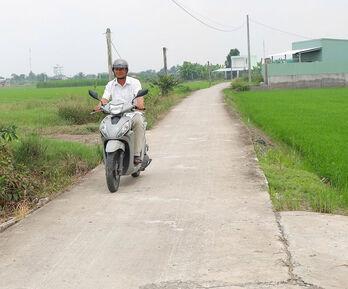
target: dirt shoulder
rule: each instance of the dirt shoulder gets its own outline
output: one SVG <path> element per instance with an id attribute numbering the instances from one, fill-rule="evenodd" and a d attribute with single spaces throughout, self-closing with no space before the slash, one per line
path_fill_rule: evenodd
<path id="1" fill-rule="evenodd" d="M 85 144 L 92 145 L 96 145 L 101 143 L 100 140 L 100 134 L 98 133 L 93 133 L 89 134 L 80 135 L 70 134 L 55 134 L 45 135 L 45 137 L 55 139 L 64 141 L 79 142 Z"/>

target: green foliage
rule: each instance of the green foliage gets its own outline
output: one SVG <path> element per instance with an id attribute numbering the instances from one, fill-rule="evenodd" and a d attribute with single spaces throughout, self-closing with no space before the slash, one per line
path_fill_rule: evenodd
<path id="1" fill-rule="evenodd" d="M 250 90 L 250 86 L 249 83 L 242 78 L 235 78 L 231 83 L 231 88 L 237 91 L 246 91 Z"/>
<path id="2" fill-rule="evenodd" d="M 256 63 L 258 64 L 252 68 L 252 75 L 251 73 L 252 81 L 253 85 L 258 85 L 262 82 L 264 81 L 262 73 L 262 60 Z"/>
<path id="3" fill-rule="evenodd" d="M 179 66 L 178 69 L 179 75 L 181 79 L 186 80 L 209 80 L 209 72 L 208 65 L 201 65 L 197 63 L 193 63 L 185 61 L 182 66 Z M 211 64 L 210 69 L 211 72 L 220 68 L 222 67 L 219 65 L 212 65 Z M 216 77 L 214 73 L 211 73 L 212 78 Z"/>
<path id="4" fill-rule="evenodd" d="M 67 87 L 71 87 L 92 86 L 102 86 L 106 85 L 109 80 L 110 79 L 69 79 L 65 80 L 57 80 L 41 81 L 37 82 L 36 87 L 39 88 L 50 88 Z"/>
<path id="5" fill-rule="evenodd" d="M 231 68 L 231 56 L 238 56 L 240 55 L 240 51 L 236 48 L 235 49 L 231 49 L 229 53 L 226 57 L 225 66 L 227 68 Z"/>
<path id="6" fill-rule="evenodd" d="M 37 189 L 38 187 L 38 183 L 35 179 L 30 176 L 30 172 L 25 166 L 21 165 L 15 165 L 13 161 L 12 156 L 9 150 L 5 145 L 0 148 L 0 212 L 3 208 L 11 206 L 14 203 L 23 199 L 24 198 L 30 198 Z"/>
<path id="7" fill-rule="evenodd" d="M 262 66 L 262 61 L 261 61 L 257 63 L 257 66 L 254 66 L 251 72 L 251 77 L 252 85 L 256 86 L 260 84 L 260 83 L 264 81 L 263 76 L 261 72 Z M 249 81 L 248 72 L 249 71 L 242 71 L 240 74 L 240 76 L 243 80 L 247 82 Z"/>
<path id="8" fill-rule="evenodd" d="M 320 180 L 336 192 L 340 207 L 348 208 L 348 125 L 348 88 L 330 88 L 328 89 L 287 90 L 277 91 L 264 91 L 239 93 L 232 96 L 243 115 L 268 135 L 280 143 L 290 147 L 303 157 L 305 169 L 317 175 Z M 321 204 L 324 197 L 320 192 L 321 200 L 316 200 Z M 327 198 L 332 201 L 332 196 Z"/>
<path id="9" fill-rule="evenodd" d="M 63 103 L 59 105 L 58 111 L 58 115 L 64 120 L 68 121 L 68 123 L 78 125 L 85 124 L 98 121 L 102 116 L 102 114 L 91 114 L 93 107 L 91 101 L 93 99 L 87 97 L 83 99 L 74 97 L 76 98 L 71 98 Z"/>
<path id="10" fill-rule="evenodd" d="M 308 171 L 302 157 L 295 151 L 283 145 L 282 149 L 276 148 L 270 148 L 265 150 L 257 148 L 259 162 L 266 175 L 269 185 L 271 198 L 277 210 L 311 210 L 323 213 L 332 213 L 337 212 L 337 209 L 345 206 L 339 193 L 322 182 L 316 174 Z"/>
<path id="11" fill-rule="evenodd" d="M 1 110 L 0 123 L 5 126 L 16 124 L 19 132 L 35 131 L 52 130 L 65 126 L 65 130 L 74 130 L 74 120 L 67 120 L 59 116 L 58 111 L 60 107 L 71 107 L 82 106 L 82 112 L 85 116 L 82 122 L 91 122 L 99 120 L 99 114 L 89 115 L 89 113 L 97 103 L 97 102 L 88 95 L 88 87 L 72 87 L 68 88 L 50 88 L 46 89 L 28 88 L 2 88 L 0 91 L 0 106 Z M 91 89 L 96 90 L 99 94 L 103 92 L 104 87 L 90 87 Z"/>
<path id="12" fill-rule="evenodd" d="M 74 176 L 82 174 L 93 168 L 101 162 L 102 158 L 102 152 L 99 146 L 93 147 L 78 143 L 66 142 L 47 139 L 43 138 L 36 134 L 30 134 L 21 138 L 19 142 L 11 143 L 10 148 L 4 146 L 0 148 L 0 208 L 10 209 L 17 203 L 21 201 L 33 202 L 35 199 L 52 194 L 68 184 L 70 184 Z M 0 210 L 0 219 L 2 213 Z"/>
<path id="13" fill-rule="evenodd" d="M 27 166 L 35 166 L 38 161 L 45 159 L 47 148 L 47 146 L 42 143 L 42 139 L 39 134 L 34 133 L 26 135 L 20 139 L 19 143 L 15 146 L 12 151 L 14 159 L 17 163 L 21 163 Z"/>
<path id="14" fill-rule="evenodd" d="M 161 75 L 160 74 L 157 78 L 157 79 L 152 80 L 152 86 L 154 85 L 159 87 L 162 95 L 168 95 L 168 93 L 174 89 L 180 82 L 181 81 L 177 79 L 172 75 L 167 76 Z"/>
<path id="15" fill-rule="evenodd" d="M 10 125 L 8 126 L 0 126 L 0 138 L 5 142 L 10 142 L 13 140 L 19 139 L 18 138 L 18 134 L 17 136 L 16 129 L 17 127 L 14 125 Z"/>

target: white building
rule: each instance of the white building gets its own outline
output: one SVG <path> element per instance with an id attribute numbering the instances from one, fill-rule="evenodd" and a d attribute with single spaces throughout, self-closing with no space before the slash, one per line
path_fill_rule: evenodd
<path id="1" fill-rule="evenodd" d="M 244 71 L 248 70 L 248 57 L 246 56 L 232 56 L 231 59 L 232 64 L 232 68 L 224 68 L 213 71 L 216 72 L 225 72 L 225 76 L 227 80 L 227 72 L 231 72 L 232 70 L 232 75 L 236 76 L 234 77 L 239 77 L 239 75 L 240 71 Z M 252 67 L 257 65 L 257 58 L 254 54 L 252 57 L 251 55 L 251 69 Z"/>

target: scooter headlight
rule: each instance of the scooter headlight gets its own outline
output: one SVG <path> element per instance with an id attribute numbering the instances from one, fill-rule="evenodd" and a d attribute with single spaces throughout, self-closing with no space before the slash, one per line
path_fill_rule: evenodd
<path id="1" fill-rule="evenodd" d="M 122 112 L 123 104 L 122 102 L 122 104 L 118 104 L 114 105 L 115 104 L 110 104 L 109 109 L 110 109 L 110 113 L 112 114 L 116 114 L 115 115 L 120 113 Z"/>
<path id="2" fill-rule="evenodd" d="M 130 121 L 128 121 L 124 123 L 118 134 L 118 137 L 125 135 L 129 130 L 131 126 Z"/>
<path id="3" fill-rule="evenodd" d="M 99 128 L 101 133 L 105 136 L 107 136 L 107 132 L 106 125 L 104 121 L 102 121 Z"/>

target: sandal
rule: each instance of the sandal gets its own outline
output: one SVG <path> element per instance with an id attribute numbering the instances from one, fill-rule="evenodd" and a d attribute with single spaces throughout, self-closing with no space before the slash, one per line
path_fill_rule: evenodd
<path id="1" fill-rule="evenodd" d="M 134 164 L 141 164 L 142 162 L 141 158 L 139 156 L 135 156 L 134 159 Z"/>

